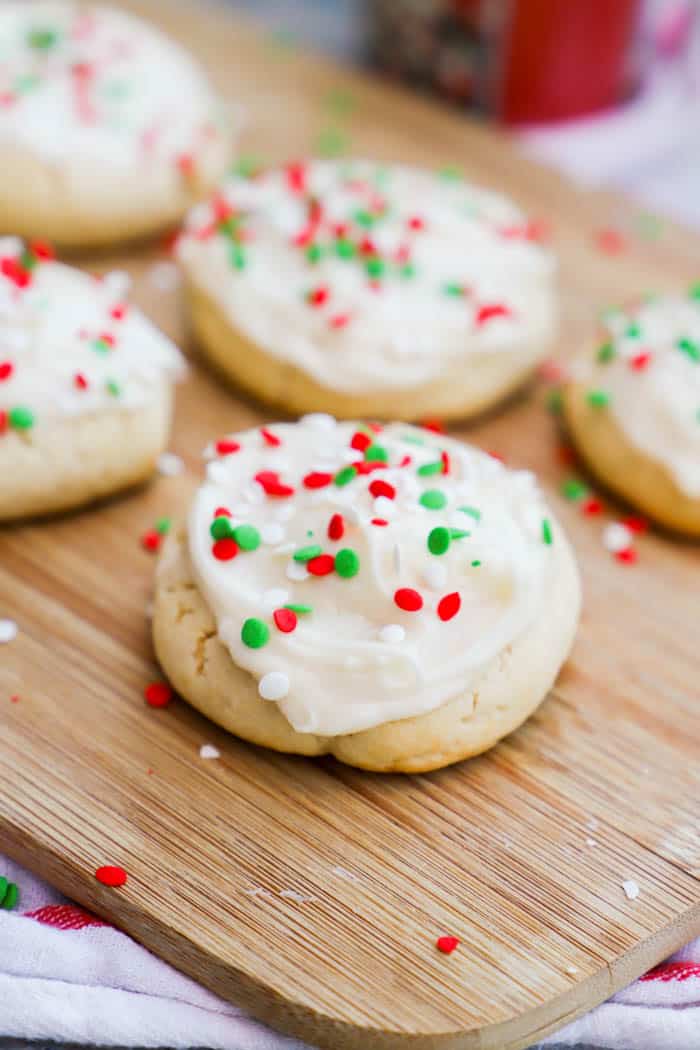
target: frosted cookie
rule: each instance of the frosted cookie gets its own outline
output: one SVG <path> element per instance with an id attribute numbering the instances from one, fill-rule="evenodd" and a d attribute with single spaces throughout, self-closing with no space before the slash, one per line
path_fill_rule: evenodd
<path id="1" fill-rule="evenodd" d="M 570 649 L 579 614 L 579 581 L 571 550 L 529 473 L 511 471 L 484 452 L 426 431 L 398 423 L 371 428 L 319 415 L 227 437 L 213 448 L 206 479 L 193 499 L 186 528 L 168 538 L 158 569 L 153 627 L 156 652 L 168 677 L 188 701 L 227 729 L 248 740 L 278 750 L 313 755 L 329 753 L 350 764 L 379 771 L 426 772 L 483 751 L 519 725 L 545 697 Z"/>
<path id="2" fill-rule="evenodd" d="M 344 417 L 467 417 L 498 401 L 520 384 L 552 344 L 556 317 L 553 258 L 536 242 L 537 231 L 508 200 L 459 180 L 419 170 L 359 162 L 299 164 L 230 180 L 207 206 L 198 206 L 190 215 L 178 251 L 187 279 L 193 325 L 204 352 L 225 375 L 264 400 L 295 413 L 322 410 Z"/>
<path id="3" fill-rule="evenodd" d="M 101 280 L 53 261 L 41 244 L 25 247 L 14 239 L 0 239 L 0 521 L 69 508 L 90 501 L 148 477 L 166 444 L 171 416 L 172 383 L 185 367 L 178 350 L 139 311 L 125 303 L 126 275 L 114 273 Z"/>
<path id="4" fill-rule="evenodd" d="M 227 168 L 230 145 L 222 121 L 222 111 L 202 71 L 184 49 L 136 17 L 113 9 L 52 0 L 5 0 L 0 6 L 0 230 L 30 237 L 42 236 L 63 245 L 78 246 L 104 243 L 148 234 L 179 221 L 194 201 L 211 190 Z"/>
<path id="5" fill-rule="evenodd" d="M 564 395 L 565 418 L 576 448 L 593 472 L 608 486 L 660 524 L 700 538 L 700 284 L 685 295 L 654 297 L 634 308 L 611 311 L 606 315 L 602 337 L 596 348 L 578 361 Z"/>

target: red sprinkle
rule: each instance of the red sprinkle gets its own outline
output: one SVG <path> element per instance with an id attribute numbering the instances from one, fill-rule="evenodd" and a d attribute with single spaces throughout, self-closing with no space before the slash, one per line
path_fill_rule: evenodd
<path id="1" fill-rule="evenodd" d="M 637 552 L 634 548 L 630 547 L 615 552 L 616 559 L 622 563 L 631 564 L 635 564 L 639 558 Z"/>
<path id="2" fill-rule="evenodd" d="M 232 560 L 238 554 L 238 547 L 234 539 L 230 537 L 227 537 L 222 539 L 216 540 L 212 547 L 212 554 L 217 560 L 226 561 Z"/>
<path id="3" fill-rule="evenodd" d="M 606 228 L 599 231 L 595 234 L 595 240 L 600 251 L 608 255 L 618 255 L 625 251 L 626 243 L 624 236 L 619 231 L 612 228 Z"/>
<path id="4" fill-rule="evenodd" d="M 388 465 L 386 462 L 378 460 L 364 460 L 353 463 L 352 465 L 355 466 L 359 475 L 365 475 L 377 470 L 388 469 Z"/>
<path id="5" fill-rule="evenodd" d="M 114 320 L 120 321 L 126 317 L 128 310 L 128 306 L 122 303 L 114 305 L 110 311 L 110 317 Z"/>
<path id="6" fill-rule="evenodd" d="M 149 530 L 142 536 L 141 541 L 142 545 L 148 552 L 156 552 L 159 550 L 163 540 L 163 536 L 155 530 Z"/>
<path id="7" fill-rule="evenodd" d="M 127 874 L 125 870 L 119 866 L 106 865 L 98 868 L 95 872 L 95 876 L 97 880 L 104 885 L 111 887 L 122 887 L 127 881 Z"/>
<path id="8" fill-rule="evenodd" d="M 179 155 L 176 162 L 177 167 L 181 174 L 187 178 L 193 176 L 195 168 L 194 156 L 190 153 L 184 153 Z"/>
<path id="9" fill-rule="evenodd" d="M 325 576 L 334 571 L 334 557 L 329 554 L 322 554 L 309 560 L 306 564 L 307 571 L 315 576 Z"/>
<path id="10" fill-rule="evenodd" d="M 409 466 L 412 462 L 412 458 L 410 455 L 406 454 L 399 463 L 398 466 L 402 468 Z"/>
<path id="11" fill-rule="evenodd" d="M 565 465 L 570 465 L 576 461 L 576 454 L 574 450 L 571 446 L 564 445 L 560 445 L 558 449 L 558 457 L 560 462 Z"/>
<path id="12" fill-rule="evenodd" d="M 475 318 L 476 325 L 480 326 L 495 318 L 506 318 L 512 316 L 512 312 L 507 305 L 500 303 L 495 303 L 491 304 L 485 304 L 478 308 Z"/>
<path id="13" fill-rule="evenodd" d="M 369 486 L 369 491 L 374 498 L 382 496 L 394 500 L 396 495 L 396 490 L 393 485 L 381 479 L 374 479 Z"/>
<path id="14" fill-rule="evenodd" d="M 13 364 L 9 361 L 0 362 L 0 381 L 4 381 L 10 378 L 14 370 Z"/>
<path id="15" fill-rule="evenodd" d="M 460 940 L 453 936 L 449 936 L 445 935 L 440 937 L 436 940 L 436 946 L 439 951 L 447 955 L 451 954 L 460 944 Z"/>
<path id="16" fill-rule="evenodd" d="M 459 611 L 461 606 L 461 598 L 458 592 L 452 592 L 441 599 L 437 608 L 437 612 L 440 619 L 444 622 L 451 620 Z"/>
<path id="17" fill-rule="evenodd" d="M 104 343 L 111 348 L 113 348 L 115 344 L 115 337 L 111 333 L 107 332 L 102 332 L 98 337 L 99 340 Z"/>
<path id="18" fill-rule="evenodd" d="M 389 524 L 388 520 L 380 518 L 371 518 L 371 524 L 375 526 L 381 527 L 385 527 Z"/>
<path id="19" fill-rule="evenodd" d="M 333 476 L 332 474 L 324 472 L 311 472 L 303 478 L 303 486 L 309 489 L 319 489 L 325 487 L 331 483 Z"/>
<path id="20" fill-rule="evenodd" d="M 648 366 L 652 359 L 652 355 L 650 351 L 642 351 L 635 355 L 630 361 L 631 366 L 634 370 L 641 371 L 645 369 Z"/>
<path id="21" fill-rule="evenodd" d="M 537 371 L 538 376 L 544 381 L 550 383 L 557 383 L 562 381 L 566 376 L 566 366 L 562 363 L 553 359 L 547 359 L 538 366 Z"/>
<path id="22" fill-rule="evenodd" d="M 303 193 L 306 188 L 306 166 L 301 163 L 292 163 L 287 166 L 286 171 L 286 176 L 288 185 L 292 192 L 299 194 Z"/>
<path id="23" fill-rule="evenodd" d="M 260 432 L 266 444 L 271 447 L 279 447 L 282 443 L 281 439 L 266 428 L 261 428 Z"/>
<path id="24" fill-rule="evenodd" d="M 154 707 L 159 708 L 167 706 L 171 701 L 173 697 L 173 690 L 167 682 L 157 681 L 147 685 L 144 690 L 144 696 L 148 705 Z"/>
<path id="25" fill-rule="evenodd" d="M 328 301 L 330 294 L 329 289 L 325 286 L 322 285 L 312 290 L 308 294 L 308 304 L 317 308 L 323 306 Z"/>
<path id="26" fill-rule="evenodd" d="M 421 231 L 425 229 L 425 221 L 419 216 L 411 216 L 408 220 L 407 224 L 408 228 L 414 231 Z"/>
<path id="27" fill-rule="evenodd" d="M 228 455 L 236 452 L 240 450 L 240 443 L 233 440 L 226 439 L 222 439 L 216 442 L 215 447 L 217 454 L 222 455 Z"/>
<path id="28" fill-rule="evenodd" d="M 603 509 L 602 501 L 595 497 L 592 497 L 585 500 L 582 505 L 582 510 L 585 515 L 589 516 L 593 516 L 601 513 Z"/>
<path id="29" fill-rule="evenodd" d="M 281 498 L 290 496 L 294 494 L 294 488 L 279 481 L 279 476 L 276 472 L 268 471 L 262 471 L 255 475 L 255 479 L 261 486 L 268 496 Z"/>
<path id="30" fill-rule="evenodd" d="M 363 432 L 357 431 L 352 438 L 350 444 L 353 449 L 363 452 L 372 444 L 372 440 L 370 436 Z"/>
<path id="31" fill-rule="evenodd" d="M 214 514 L 214 518 L 223 516 L 226 517 L 231 517 L 231 512 L 227 507 L 220 506 L 215 509 Z"/>
<path id="32" fill-rule="evenodd" d="M 367 237 L 363 237 L 358 244 L 358 248 L 361 254 L 366 255 L 375 255 L 378 253 L 375 245 L 371 238 Z"/>
<path id="33" fill-rule="evenodd" d="M 329 326 L 334 329 L 338 330 L 347 326 L 351 320 L 349 313 L 335 315 L 329 319 Z"/>
<path id="34" fill-rule="evenodd" d="M 449 454 L 444 449 L 441 453 L 442 470 L 443 474 L 449 474 L 450 470 L 450 461 Z"/>
<path id="35" fill-rule="evenodd" d="M 35 257 L 43 261 L 52 261 L 55 257 L 55 252 L 51 244 L 47 242 L 39 240 L 31 242 L 30 248 Z"/>
<path id="36" fill-rule="evenodd" d="M 420 424 L 421 427 L 430 431 L 441 434 L 445 432 L 445 426 L 439 419 L 425 419 Z"/>
<path id="37" fill-rule="evenodd" d="M 648 524 L 644 519 L 634 516 L 630 516 L 622 519 L 622 524 L 623 524 L 634 533 L 639 534 L 645 533 L 648 529 Z"/>
<path id="38" fill-rule="evenodd" d="M 343 537 L 345 530 L 345 524 L 343 516 L 336 512 L 331 518 L 327 529 L 328 538 L 335 541 L 339 540 Z"/>
<path id="39" fill-rule="evenodd" d="M 4 434 L 8 427 L 8 413 L 5 411 L 0 409 L 0 434 Z"/>
<path id="40" fill-rule="evenodd" d="M 415 590 L 411 588 L 398 588 L 394 595 L 394 601 L 397 606 L 404 611 L 413 612 L 420 610 L 423 605 L 423 600 L 421 595 Z"/>
<path id="41" fill-rule="evenodd" d="M 88 382 L 86 378 L 82 373 L 79 372 L 74 375 L 74 385 L 77 389 L 82 390 L 86 390 L 88 386 Z"/>
<path id="42" fill-rule="evenodd" d="M 290 633 L 297 627 L 298 619 L 296 614 L 293 610 L 282 607 L 277 609 L 273 613 L 273 620 L 278 629 L 283 633 Z"/>
<path id="43" fill-rule="evenodd" d="M 0 272 L 18 287 L 23 288 L 27 287 L 31 281 L 31 273 L 23 269 L 17 260 L 12 257 L 5 257 L 0 262 Z"/>

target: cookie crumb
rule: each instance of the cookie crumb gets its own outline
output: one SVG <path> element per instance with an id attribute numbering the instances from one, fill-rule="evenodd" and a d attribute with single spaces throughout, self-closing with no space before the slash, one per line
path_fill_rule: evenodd
<path id="1" fill-rule="evenodd" d="M 180 274 L 177 266 L 171 262 L 163 261 L 153 265 L 148 273 L 148 278 L 151 285 L 159 291 L 166 293 L 173 291 L 177 288 L 180 282 Z"/>
<path id="2" fill-rule="evenodd" d="M 220 758 L 220 751 L 214 746 L 210 744 L 205 744 L 200 747 L 199 754 L 201 759 L 207 760 Z"/>
<path id="3" fill-rule="evenodd" d="M 627 880 L 622 883 L 622 888 L 628 900 L 633 900 L 637 899 L 640 893 L 640 888 L 636 881 L 632 880 Z"/>
<path id="4" fill-rule="evenodd" d="M 8 618 L 0 619 L 0 644 L 6 644 L 14 640 L 18 633 L 18 626 L 16 622 Z"/>
<path id="5" fill-rule="evenodd" d="M 166 451 L 160 454 L 157 461 L 157 470 L 160 475 L 166 477 L 172 477 L 180 475 L 184 472 L 185 466 L 183 459 L 175 453 Z"/>

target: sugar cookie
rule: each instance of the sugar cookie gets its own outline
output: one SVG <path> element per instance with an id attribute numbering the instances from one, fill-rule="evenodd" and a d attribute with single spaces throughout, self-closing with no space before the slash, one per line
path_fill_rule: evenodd
<path id="1" fill-rule="evenodd" d="M 437 768 L 487 749 L 521 723 L 545 697 L 570 649 L 579 614 L 579 580 L 571 550 L 529 473 L 511 471 L 487 454 L 448 438 L 402 424 L 371 428 L 316 415 L 228 437 L 214 446 L 206 477 L 191 506 L 186 528 L 169 536 L 158 567 L 153 627 L 156 650 L 164 670 L 184 697 L 215 721 L 243 738 L 278 750 L 313 755 L 331 753 L 344 762 L 369 769 L 414 772 Z"/>
<path id="2" fill-rule="evenodd" d="M 47 249 L 38 243 L 26 248 L 13 238 L 0 239 L 0 521 L 65 509 L 104 495 L 149 476 L 168 439 L 173 381 L 185 367 L 179 352 L 143 315 L 124 301 L 128 277 L 118 273 L 99 279 L 53 261 Z"/>
<path id="3" fill-rule="evenodd" d="M 223 175 L 229 162 L 230 140 L 223 123 L 222 110 L 199 67 L 183 48 L 140 19 L 116 9 L 49 0 L 5 0 L 0 7 L 0 230 L 28 237 L 43 237 L 66 246 L 101 244 L 148 234 L 178 222 L 194 201 L 207 193 Z"/>
<path id="4" fill-rule="evenodd" d="M 462 181 L 419 170 L 356 161 L 300 164 L 229 180 L 208 206 L 198 206 L 189 216 L 186 232 L 179 242 L 179 257 L 186 275 L 192 319 L 204 353 L 230 378 L 262 399 L 293 412 L 328 411 L 342 417 L 417 418 L 470 416 L 486 408 L 516 388 L 548 351 L 557 325 L 553 257 L 537 243 L 538 231 L 508 200 Z"/>
<path id="5" fill-rule="evenodd" d="M 605 317 L 603 335 L 598 345 L 575 364 L 571 381 L 564 391 L 565 419 L 577 449 L 594 473 L 609 487 L 663 526 L 700 538 L 700 284 L 686 295 L 662 296 L 650 299 L 633 308 L 610 311 Z"/>

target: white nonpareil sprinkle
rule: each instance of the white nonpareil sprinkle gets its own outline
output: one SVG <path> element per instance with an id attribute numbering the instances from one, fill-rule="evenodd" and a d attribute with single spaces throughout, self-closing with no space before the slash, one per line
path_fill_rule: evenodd
<path id="1" fill-rule="evenodd" d="M 8 643 L 15 639 L 18 633 L 18 626 L 12 619 L 0 619 L 0 644 Z"/>
<path id="2" fill-rule="evenodd" d="M 394 624 L 388 624 L 381 628 L 379 632 L 379 637 L 381 641 L 390 644 L 401 643 L 405 638 L 405 630 L 402 625 Z"/>
<path id="3" fill-rule="evenodd" d="M 633 535 L 630 529 L 622 523 L 614 522 L 605 527 L 603 534 L 603 545 L 609 551 L 615 553 L 628 548 L 631 544 L 633 539 Z"/>
<path id="4" fill-rule="evenodd" d="M 150 269 L 148 275 L 149 282 L 153 287 L 162 292 L 169 292 L 176 289 L 180 281 L 180 274 L 177 266 L 171 262 L 160 262 L 153 265 Z"/>
<path id="5" fill-rule="evenodd" d="M 207 760 L 220 758 L 220 751 L 214 746 L 209 744 L 205 744 L 200 747 L 199 754 L 201 758 Z"/>
<path id="6" fill-rule="evenodd" d="M 384 496 L 379 496 L 375 498 L 373 506 L 374 512 L 377 516 L 386 519 L 391 518 L 394 514 L 396 509 L 394 501 Z"/>
<path id="7" fill-rule="evenodd" d="M 281 588 L 273 588 L 264 592 L 262 598 L 262 605 L 266 612 L 271 612 L 287 604 L 290 600 L 289 591 Z"/>
<path id="8" fill-rule="evenodd" d="M 105 288 L 117 299 L 121 299 L 125 297 L 131 286 L 131 276 L 125 271 L 116 270 L 108 272 L 104 275 L 102 283 Z"/>
<path id="9" fill-rule="evenodd" d="M 300 422 L 316 429 L 324 431 L 329 431 L 335 428 L 336 424 L 336 419 L 332 415 L 324 413 L 310 413 L 301 417 Z"/>
<path id="10" fill-rule="evenodd" d="M 628 900 L 634 900 L 639 896 L 640 888 L 636 881 L 632 880 L 627 880 L 622 883 L 622 888 Z"/>
<path id="11" fill-rule="evenodd" d="M 286 697 L 289 691 L 290 684 L 288 676 L 285 673 L 277 671 L 272 671 L 263 676 L 258 685 L 258 690 L 260 697 L 264 700 L 273 701 L 277 701 Z"/>
<path id="12" fill-rule="evenodd" d="M 295 582 L 301 582 L 307 580 L 310 574 L 303 563 L 298 562 L 291 560 L 286 568 L 286 574 L 287 578 Z"/>
<path id="13" fill-rule="evenodd" d="M 431 562 L 422 570 L 422 577 L 426 585 L 434 590 L 442 590 L 446 585 L 448 573 L 446 567 L 436 560 Z"/>
<path id="14" fill-rule="evenodd" d="M 277 522 L 266 522 L 260 529 L 260 534 L 262 542 L 269 545 L 275 545 L 281 543 L 285 537 L 285 530 L 281 523 Z"/>
<path id="15" fill-rule="evenodd" d="M 157 470 L 160 475 L 167 477 L 173 477 L 184 473 L 185 465 L 181 457 L 174 453 L 165 451 L 159 455 L 157 462 Z"/>

